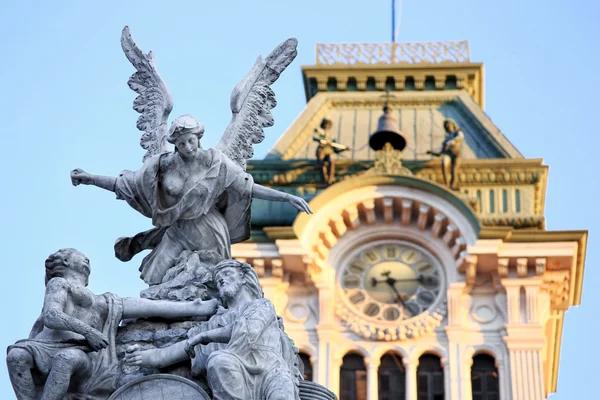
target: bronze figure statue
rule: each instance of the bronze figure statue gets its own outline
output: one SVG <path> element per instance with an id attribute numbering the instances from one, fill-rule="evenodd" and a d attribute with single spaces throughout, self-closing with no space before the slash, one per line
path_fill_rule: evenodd
<path id="1" fill-rule="evenodd" d="M 462 145 L 464 141 L 464 134 L 453 119 L 446 119 L 444 122 L 444 128 L 446 132 L 446 136 L 442 144 L 442 149 L 438 152 L 427 151 L 427 154 L 441 157 L 443 177 L 446 186 L 453 190 L 457 190 L 456 183 L 457 177 L 457 173 L 460 163 Z"/>
<path id="2" fill-rule="evenodd" d="M 332 140 L 330 132 L 332 125 L 331 118 L 325 117 L 321 122 L 320 126 L 314 130 L 313 137 L 314 141 L 318 142 L 318 146 L 316 152 L 316 156 L 321 170 L 323 183 L 330 185 L 334 183 L 335 179 L 335 162 L 332 156 L 342 152 L 348 150 L 347 146 L 337 143 L 333 138 Z"/>

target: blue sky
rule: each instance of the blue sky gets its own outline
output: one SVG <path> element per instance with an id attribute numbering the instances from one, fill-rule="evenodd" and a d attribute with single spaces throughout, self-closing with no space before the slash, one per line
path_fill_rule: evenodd
<path id="1" fill-rule="evenodd" d="M 133 69 L 122 53 L 118 39 L 123 25 L 129 25 L 137 42 L 145 51 L 153 50 L 159 70 L 173 93 L 175 106 L 172 116 L 190 112 L 206 125 L 205 148 L 215 144 L 229 120 L 229 98 L 232 88 L 248 71 L 258 54 L 266 55 L 276 44 L 293 35 L 299 39 L 299 56 L 275 85 L 279 105 L 274 111 L 276 123 L 255 153 L 261 159 L 305 106 L 300 66 L 315 64 L 315 43 L 342 42 L 385 42 L 390 40 L 390 0 L 218 1 L 159 2 L 155 1 L 0 1 L 0 56 L 2 141 L 7 145 L 0 160 L 3 190 L 0 199 L 3 227 L 0 243 L 4 286 L 0 294 L 4 322 L 0 337 L 0 348 L 26 337 L 41 308 L 44 293 L 43 262 L 49 254 L 62 247 L 75 247 L 87 254 L 92 264 L 91 289 L 98 294 L 109 290 L 124 296 L 136 296 L 143 287 L 137 272 L 138 259 L 124 265 L 111 254 L 114 239 L 149 228 L 149 222 L 107 192 L 88 187 L 71 187 L 68 172 L 76 166 L 97 174 L 116 175 L 123 169 L 137 169 L 143 154 L 135 124 L 137 115 L 131 108 L 134 95 L 125 84 Z M 543 157 L 550 170 L 546 206 L 548 230 L 590 229 L 582 305 L 566 313 L 558 389 L 552 400 L 595 398 L 597 373 L 600 291 L 594 289 L 600 284 L 598 244 L 594 228 L 599 223 L 596 206 L 600 195 L 595 166 L 600 145 L 596 122 L 600 76 L 597 72 L 600 4 L 592 1 L 560 1 L 403 0 L 398 41 L 470 40 L 471 60 L 485 63 L 486 113 L 527 158 Z M 0 365 L 0 399 L 13 397 L 3 361 Z"/>

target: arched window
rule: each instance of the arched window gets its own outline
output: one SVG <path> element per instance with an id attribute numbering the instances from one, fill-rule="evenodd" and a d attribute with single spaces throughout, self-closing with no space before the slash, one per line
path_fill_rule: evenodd
<path id="1" fill-rule="evenodd" d="M 405 400 L 405 387 L 406 381 L 405 374 L 405 370 L 400 356 L 392 352 L 384 354 L 381 359 L 378 374 L 379 396 L 379 400 Z"/>
<path id="2" fill-rule="evenodd" d="M 366 370 L 363 358 L 360 354 L 351 353 L 344 356 L 342 366 L 340 372 L 340 400 L 366 400 L 367 392 Z"/>
<path id="3" fill-rule="evenodd" d="M 494 358 L 486 354 L 480 354 L 473 357 L 473 362 L 471 370 L 472 396 L 472 400 L 500 400 L 499 390 L 498 373 Z"/>
<path id="4" fill-rule="evenodd" d="M 300 367 L 303 369 L 301 371 L 305 380 L 309 381 L 313 381 L 313 376 L 312 365 L 310 361 L 310 356 L 304 352 L 300 352 L 299 355 L 300 360 L 301 358 L 302 364 Z"/>
<path id="5" fill-rule="evenodd" d="M 417 372 L 417 382 L 418 400 L 444 400 L 444 380 L 443 371 L 440 358 L 431 354 L 426 354 L 420 357 Z"/>

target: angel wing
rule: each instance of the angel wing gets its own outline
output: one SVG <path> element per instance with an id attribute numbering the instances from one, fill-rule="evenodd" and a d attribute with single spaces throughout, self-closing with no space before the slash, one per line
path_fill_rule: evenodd
<path id="1" fill-rule="evenodd" d="M 173 107 L 172 95 L 156 69 L 152 51 L 145 55 L 134 41 L 127 26 L 122 30 L 121 45 L 126 57 L 137 70 L 128 80 L 128 86 L 139 95 L 133 102 L 133 109 L 141 114 L 137 120 L 136 126 L 139 130 L 144 132 L 141 137 L 140 142 L 141 147 L 146 150 L 143 161 L 154 155 L 168 151 L 166 142 L 167 130 L 167 119 Z"/>
<path id="2" fill-rule="evenodd" d="M 259 56 L 253 68 L 246 76 L 233 90 L 230 102 L 232 113 L 232 119 L 216 147 L 231 159 L 237 163 L 244 169 L 246 168 L 246 161 L 254 155 L 253 145 L 260 143 L 264 140 L 263 128 L 272 126 L 274 121 L 271 111 L 276 105 L 275 95 L 270 85 L 275 82 L 286 67 L 293 61 L 297 54 L 297 41 L 294 37 L 278 45 L 264 60 Z"/>

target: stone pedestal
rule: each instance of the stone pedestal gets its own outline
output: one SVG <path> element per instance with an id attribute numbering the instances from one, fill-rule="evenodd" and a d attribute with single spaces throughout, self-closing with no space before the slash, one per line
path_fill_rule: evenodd
<path id="1" fill-rule="evenodd" d="M 129 366 L 123 363 L 126 348 L 138 344 L 142 350 L 167 347 L 176 343 L 187 339 L 188 331 L 193 327 L 199 324 L 202 321 L 176 321 L 172 322 L 145 320 L 126 320 L 119 328 L 117 334 L 117 355 L 120 361 L 119 367 L 120 375 L 117 381 L 117 386 L 120 387 L 142 377 L 160 373 L 170 374 L 186 378 L 191 380 L 207 391 L 210 391 L 205 378 L 192 377 L 191 370 L 191 364 L 189 360 L 183 362 L 163 369 L 151 368 L 144 368 Z"/>

